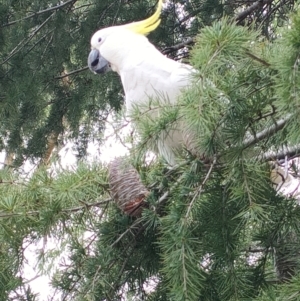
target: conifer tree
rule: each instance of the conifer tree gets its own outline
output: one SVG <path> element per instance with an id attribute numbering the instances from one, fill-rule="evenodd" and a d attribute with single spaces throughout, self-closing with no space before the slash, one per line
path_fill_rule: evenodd
<path id="1" fill-rule="evenodd" d="M 0 300 L 41 300 L 32 290 L 24 269 L 26 249 L 42 241 L 43 245 L 37 252 L 41 273 L 51 272 L 51 286 L 56 289 L 52 300 L 198 300 L 212 301 L 241 300 L 299 300 L 299 205 L 292 196 L 279 194 L 272 180 L 272 165 L 284 158 L 291 166 L 288 171 L 298 178 L 298 164 L 292 159 L 298 155 L 299 107 L 299 73 L 300 17 L 297 1 L 176 1 L 167 3 L 162 16 L 162 26 L 149 37 L 167 55 L 175 59 L 186 58 L 198 70 L 193 87 L 185 93 L 175 108 L 166 107 L 159 121 L 133 116 L 143 132 L 136 136 L 128 159 L 137 171 L 149 194 L 140 217 L 125 215 L 110 196 L 107 165 L 81 163 L 73 170 L 47 169 L 51 154 L 58 144 L 73 140 L 77 148 L 77 156 L 84 159 L 87 143 L 95 139 L 101 141 L 108 112 L 121 110 L 122 90 L 117 76 L 109 74 L 99 79 L 85 70 L 90 35 L 98 28 L 142 19 L 151 13 L 155 5 L 154 1 L 70 1 L 61 2 L 50 1 L 9 1 L 0 3 L 0 59 L 1 149 L 6 151 L 10 168 L 0 169 Z M 198 150 L 196 154 L 188 149 L 178 155 L 179 164 L 170 169 L 159 157 L 147 161 L 147 155 L 160 131 L 182 120 L 191 134 L 191 145 Z M 16 169 L 28 159 L 39 165 L 34 172 L 27 175 Z M 55 248 L 46 242 L 51 238 L 55 240 Z M 53 260 L 60 256 L 60 265 L 54 265 Z M 295 5 L 296 13 L 289 14 Z"/>

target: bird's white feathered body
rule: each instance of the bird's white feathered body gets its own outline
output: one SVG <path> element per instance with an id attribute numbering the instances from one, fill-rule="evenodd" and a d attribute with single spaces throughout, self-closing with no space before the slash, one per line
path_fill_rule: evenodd
<path id="1" fill-rule="evenodd" d="M 147 41 L 149 46 L 144 50 L 145 58 L 134 65 L 130 65 L 126 68 L 121 68 L 119 71 L 125 94 L 126 108 L 129 115 L 136 109 L 140 109 L 141 113 L 149 108 L 148 103 L 152 101 L 152 110 L 147 112 L 153 116 L 158 117 L 160 112 L 153 104 L 156 100 L 161 104 L 165 102 L 167 106 L 175 104 L 183 89 L 190 85 L 191 81 L 191 73 L 193 69 L 189 66 L 172 60 L 164 56 L 151 44 Z M 182 147 L 184 139 L 182 129 L 174 128 L 172 130 L 166 131 L 161 133 L 160 137 L 157 141 L 157 147 L 159 152 L 167 161 L 171 165 L 175 164 L 175 152 Z M 129 55 L 132 56 L 131 62 L 135 60 L 135 50 Z"/>
<path id="2" fill-rule="evenodd" d="M 182 91 L 191 84 L 191 76 L 194 70 L 191 66 L 169 59 L 154 47 L 144 35 L 131 29 L 134 26 L 125 25 L 127 26 L 116 26 L 107 28 L 100 30 L 94 34 L 91 40 L 92 49 L 89 59 L 89 65 L 91 70 L 97 73 L 102 73 L 108 63 L 113 71 L 117 72 L 120 76 L 125 94 L 126 108 L 129 115 L 136 109 L 141 109 L 145 108 L 147 103 L 157 100 L 164 102 L 168 105 L 176 104 Z M 175 127 L 170 131 L 166 132 L 162 132 L 157 144 L 159 153 L 172 165 L 176 162 L 174 152 L 182 147 L 183 138 L 183 130 Z M 154 110 L 148 113 L 155 116 L 159 116 L 159 110 Z"/>
<path id="3" fill-rule="evenodd" d="M 136 64 L 121 68 L 119 72 L 125 93 L 126 101 L 126 109 L 130 112 L 133 106 L 149 101 L 149 99 L 160 97 L 162 102 L 164 97 L 166 101 L 169 100 L 171 104 L 175 104 L 183 88 L 187 87 L 190 83 L 190 77 L 192 70 L 190 66 L 176 62 L 164 56 L 149 43 L 149 47 L 145 53 L 147 57 L 142 61 L 137 62 Z M 134 60 L 134 51 L 131 55 Z"/>

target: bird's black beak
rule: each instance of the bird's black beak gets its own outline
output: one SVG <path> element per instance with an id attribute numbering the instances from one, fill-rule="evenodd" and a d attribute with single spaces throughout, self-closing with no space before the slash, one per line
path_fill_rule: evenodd
<path id="1" fill-rule="evenodd" d="M 100 52 L 96 49 L 92 49 L 88 57 L 88 65 L 90 70 L 94 73 L 98 74 L 102 74 L 110 70 L 111 70 L 109 62 L 104 58 L 101 56 Z"/>

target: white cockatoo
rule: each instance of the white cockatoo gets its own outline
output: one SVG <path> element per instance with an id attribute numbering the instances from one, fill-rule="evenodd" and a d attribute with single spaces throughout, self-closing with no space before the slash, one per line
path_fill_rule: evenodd
<path id="1" fill-rule="evenodd" d="M 127 112 L 130 116 L 135 108 L 144 107 L 151 100 L 161 98 L 160 100 L 169 105 L 175 104 L 183 89 L 191 84 L 191 78 L 194 71 L 191 66 L 170 59 L 163 55 L 146 37 L 146 35 L 157 28 L 160 23 L 160 14 L 162 9 L 163 1 L 159 0 L 156 12 L 146 20 L 118 26 L 114 26 L 102 29 L 93 34 L 91 41 L 91 51 L 88 58 L 88 64 L 91 71 L 98 74 L 104 73 L 109 70 L 117 72 L 120 76 L 125 94 L 125 99 Z M 185 136 L 184 132 L 179 125 L 167 131 L 162 132 L 157 142 L 157 148 L 159 152 L 171 166 L 175 164 L 175 151 L 181 149 Z M 155 114 L 159 116 L 159 110 L 155 110 Z"/>

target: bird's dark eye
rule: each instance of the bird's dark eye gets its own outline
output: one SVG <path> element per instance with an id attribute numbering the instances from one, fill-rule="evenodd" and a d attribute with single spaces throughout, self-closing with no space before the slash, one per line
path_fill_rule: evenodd
<path id="1" fill-rule="evenodd" d="M 98 39 L 99 44 L 102 40 L 101 36 L 99 39 L 98 37 Z"/>

